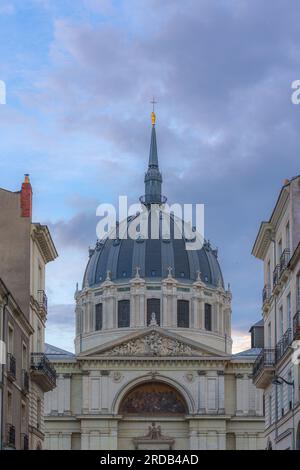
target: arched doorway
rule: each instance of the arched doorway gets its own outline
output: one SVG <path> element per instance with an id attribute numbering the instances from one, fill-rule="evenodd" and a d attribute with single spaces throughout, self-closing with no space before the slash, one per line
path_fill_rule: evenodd
<path id="1" fill-rule="evenodd" d="M 164 449 L 188 449 L 188 424 L 185 419 L 188 409 L 185 399 L 177 389 L 167 383 L 156 381 L 139 384 L 128 391 L 121 401 L 119 408 L 119 413 L 124 418 L 119 422 L 118 449 L 132 449 L 136 448 L 145 449 L 159 448 Z"/>

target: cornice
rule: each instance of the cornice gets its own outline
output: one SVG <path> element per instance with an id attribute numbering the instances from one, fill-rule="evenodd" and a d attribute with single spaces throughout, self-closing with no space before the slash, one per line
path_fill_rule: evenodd
<path id="1" fill-rule="evenodd" d="M 42 225 L 38 223 L 32 223 L 32 232 L 31 234 L 32 238 L 37 244 L 41 253 L 46 264 L 51 261 L 54 261 L 58 256 L 58 254 L 51 236 L 48 228 L 46 225 Z"/>

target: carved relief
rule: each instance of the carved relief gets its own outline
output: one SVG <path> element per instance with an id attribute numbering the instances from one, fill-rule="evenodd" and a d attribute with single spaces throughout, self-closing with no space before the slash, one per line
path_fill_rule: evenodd
<path id="1" fill-rule="evenodd" d="M 114 382 L 120 382 L 122 378 L 122 376 L 121 372 L 117 371 L 114 372 L 112 377 Z"/>
<path id="2" fill-rule="evenodd" d="M 156 332 L 151 332 L 151 333 L 141 338 L 134 339 L 117 346 L 103 353 L 106 355 L 121 356 L 139 355 L 162 356 L 188 356 L 193 353 L 192 348 L 188 345 L 177 340 L 161 336 L 161 335 Z"/>

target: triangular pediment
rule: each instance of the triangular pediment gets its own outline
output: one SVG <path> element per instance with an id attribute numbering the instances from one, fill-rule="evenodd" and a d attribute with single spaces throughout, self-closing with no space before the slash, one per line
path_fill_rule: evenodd
<path id="1" fill-rule="evenodd" d="M 202 356 L 226 356 L 226 354 L 208 346 L 184 337 L 173 332 L 169 331 L 157 326 L 152 326 L 140 331 L 132 333 L 121 338 L 83 352 L 78 356 L 83 357 L 99 356 L 114 357 L 187 357 Z"/>

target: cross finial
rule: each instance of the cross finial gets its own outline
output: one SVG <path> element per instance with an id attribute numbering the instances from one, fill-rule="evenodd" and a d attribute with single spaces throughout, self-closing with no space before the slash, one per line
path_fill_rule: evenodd
<path id="1" fill-rule="evenodd" d="M 155 105 L 157 102 L 154 97 L 153 97 L 151 102 L 150 102 L 152 105 L 152 115 L 151 113 L 152 124 L 154 127 L 156 120 L 155 109 Z"/>
<path id="2" fill-rule="evenodd" d="M 155 112 L 155 104 L 157 104 L 157 100 L 156 102 L 155 97 L 153 97 L 151 102 L 150 102 L 153 106 L 153 112 Z"/>

